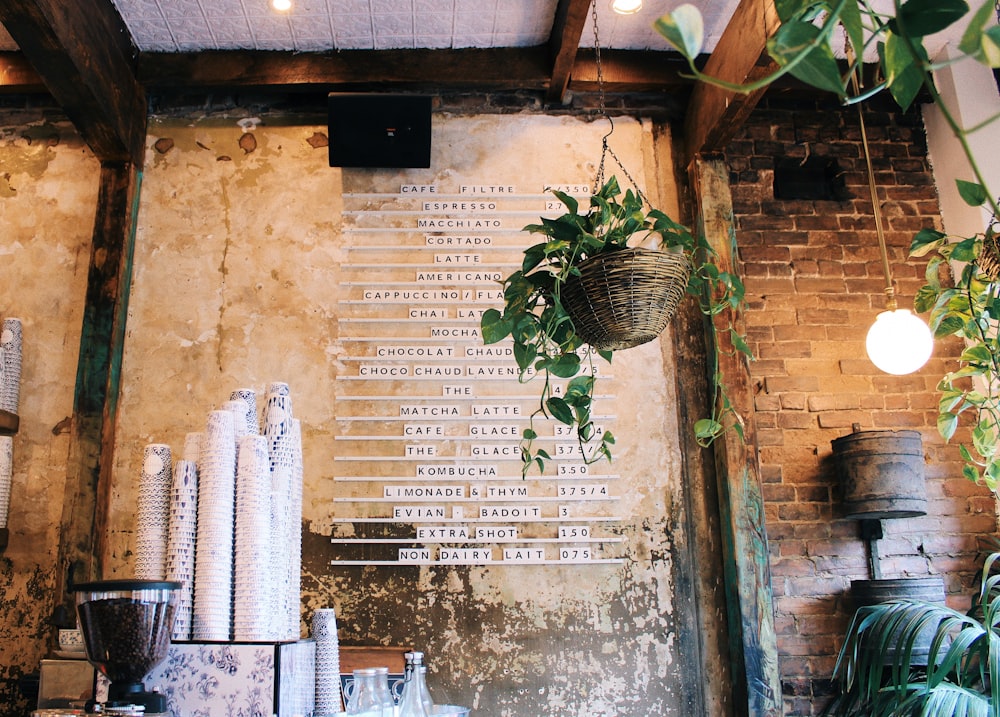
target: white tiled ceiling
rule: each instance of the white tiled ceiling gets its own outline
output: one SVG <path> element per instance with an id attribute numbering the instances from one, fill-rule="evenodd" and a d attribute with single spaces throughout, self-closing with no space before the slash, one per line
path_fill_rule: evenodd
<path id="1" fill-rule="evenodd" d="M 480 48 L 531 46 L 546 43 L 551 32 L 557 0 L 293 0 L 293 9 L 285 15 L 271 10 L 269 0 L 113 0 L 141 52 L 182 52 L 239 49 L 307 51 L 414 48 Z M 601 48 L 668 50 L 665 42 L 653 28 L 654 20 L 685 0 L 647 0 L 641 13 L 624 17 L 611 12 L 610 0 L 596 0 Z M 698 4 L 705 16 L 706 48 L 713 47 L 739 0 L 704 0 Z M 588 18 L 580 46 L 592 47 L 594 43 L 592 20 Z M 17 49 L 7 33 L 0 26 L 0 50 Z"/>
<path id="2" fill-rule="evenodd" d="M 239 49 L 314 52 L 361 49 L 450 48 L 481 48 L 531 46 L 546 43 L 551 33 L 557 0 L 292 0 L 292 11 L 281 15 L 270 8 L 269 0 L 113 0 L 141 52 L 185 52 Z M 663 38 L 653 29 L 654 20 L 687 0 L 645 0 L 642 12 L 628 17 L 612 13 L 609 0 L 596 0 L 601 48 L 640 50 L 669 50 Z M 713 50 L 739 0 L 698 0 L 705 23 L 705 51 Z M 925 41 L 932 56 L 962 29 L 958 26 Z M 594 45 L 593 25 L 589 16 L 580 44 L 588 48 Z M 0 25 L 0 50 L 16 50 L 16 44 Z M 872 0 L 874 7 L 890 9 L 892 0 Z"/>

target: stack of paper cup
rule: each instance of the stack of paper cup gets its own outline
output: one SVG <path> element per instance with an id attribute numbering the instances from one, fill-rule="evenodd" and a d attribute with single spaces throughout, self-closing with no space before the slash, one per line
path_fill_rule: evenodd
<path id="1" fill-rule="evenodd" d="M 230 410 L 216 410 L 209 414 L 200 456 L 198 483 L 198 500 L 193 628 L 192 634 L 194 640 L 225 641 L 231 638 L 232 606 L 232 577 L 236 459 L 234 415 Z"/>
<path id="2" fill-rule="evenodd" d="M 164 580 L 166 576 L 166 566 L 172 474 L 171 446 L 163 444 L 149 444 L 144 449 L 142 466 L 139 480 L 136 510 L 136 547 L 135 576 L 141 580 Z"/>
<path id="3" fill-rule="evenodd" d="M 250 435 L 240 438 L 237 464 L 235 520 L 234 603 L 234 639 L 238 641 L 254 641 L 267 640 L 270 636 L 270 622 L 274 607 L 272 597 L 274 593 L 271 564 L 270 503 L 271 492 L 266 439 L 259 435 Z"/>
<path id="4" fill-rule="evenodd" d="M 0 528 L 6 528 L 8 523 L 9 506 L 12 487 L 13 465 L 13 439 L 9 436 L 0 436 Z"/>
<path id="5" fill-rule="evenodd" d="M 301 516 L 294 515 L 295 449 L 294 423 L 288 385 L 284 383 L 271 383 L 268 388 L 264 416 L 264 432 L 267 442 L 271 474 L 271 509 L 272 565 L 277 581 L 273 633 L 278 640 L 299 639 L 299 584 L 300 564 L 294 561 L 295 545 L 299 545 L 298 554 L 301 555 Z"/>
<path id="6" fill-rule="evenodd" d="M 332 608 L 315 609 L 311 624 L 311 631 L 315 644 L 315 715 L 332 715 L 342 711 L 339 653 L 339 645 L 335 612 Z"/>
<path id="7" fill-rule="evenodd" d="M 192 629 L 197 517 L 197 471 L 195 461 L 181 460 L 175 463 L 171 499 L 167 557 L 167 580 L 181 582 L 178 598 L 172 640 L 191 640 Z"/>
<path id="8" fill-rule="evenodd" d="M 204 434 L 203 432 L 190 432 L 185 435 L 183 454 L 183 459 L 197 464 L 200 460 L 201 451 Z"/>
<path id="9" fill-rule="evenodd" d="M 247 428 L 246 433 L 250 435 L 255 435 L 260 433 L 260 426 L 258 418 L 257 398 L 255 390 L 250 388 L 243 388 L 232 391 L 230 395 L 230 401 L 241 401 L 244 405 L 244 412 L 243 421 Z"/>
<path id="10" fill-rule="evenodd" d="M 0 348 L 2 348 L 3 368 L 3 380 L 0 384 L 0 409 L 13 413 L 18 413 L 22 356 L 22 324 L 19 318 L 5 318 L 0 326 Z"/>

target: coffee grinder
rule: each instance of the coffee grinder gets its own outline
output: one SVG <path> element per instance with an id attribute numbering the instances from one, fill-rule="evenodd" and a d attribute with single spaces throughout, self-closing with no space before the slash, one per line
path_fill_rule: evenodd
<path id="1" fill-rule="evenodd" d="M 103 713 L 132 714 L 121 710 L 133 710 L 148 717 L 167 713 L 166 698 L 163 694 L 145 691 L 143 680 L 168 654 L 180 582 L 167 581 L 131 580 L 112 580 L 79 584 L 75 586 L 77 611 L 89 662 L 110 680 L 107 702 L 101 705 Z"/>

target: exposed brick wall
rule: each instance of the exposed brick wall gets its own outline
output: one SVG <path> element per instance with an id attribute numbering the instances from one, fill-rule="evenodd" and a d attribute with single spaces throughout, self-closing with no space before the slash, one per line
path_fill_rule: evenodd
<path id="1" fill-rule="evenodd" d="M 737 241 L 747 288 L 749 337 L 757 359 L 751 369 L 758 392 L 756 406 L 782 683 L 786 717 L 818 714 L 830 692 L 829 680 L 853 607 L 849 592 L 851 580 L 870 577 L 859 521 L 843 519 L 839 485 L 831 464 L 831 439 L 851 433 L 853 423 L 865 430 L 913 428 L 923 434 L 929 500 L 927 517 L 884 521 L 885 538 L 878 542 L 883 578 L 944 574 L 950 606 L 965 609 L 985 540 L 997 533 L 996 509 L 991 493 L 962 479 L 957 447 L 945 444 L 936 431 L 936 380 L 953 366 L 960 347 L 954 340 L 937 345 L 932 360 L 918 373 L 901 378 L 882 374 L 866 359 L 864 333 L 884 306 L 882 273 L 856 109 L 778 99 L 763 103 L 726 152 L 738 225 Z M 902 308 L 912 308 L 913 295 L 923 283 L 924 262 L 906 258 L 912 234 L 924 226 L 940 226 L 939 209 L 919 112 L 899 113 L 885 107 L 867 109 L 865 115 L 892 267 Z M 846 201 L 782 201 L 773 199 L 772 182 L 776 159 L 812 155 L 837 158 L 849 197 Z"/>

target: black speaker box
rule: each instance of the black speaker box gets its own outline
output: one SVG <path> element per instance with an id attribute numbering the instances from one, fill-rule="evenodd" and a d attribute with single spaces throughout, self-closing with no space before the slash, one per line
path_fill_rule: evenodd
<path id="1" fill-rule="evenodd" d="M 329 126 L 329 166 L 373 168 L 430 168 L 431 130 L 431 100 L 430 96 L 339 93 L 330 93 L 328 100 Z"/>

